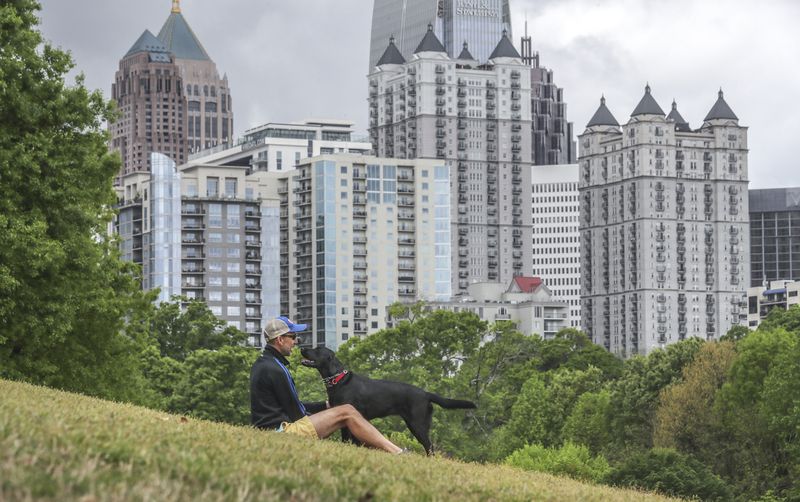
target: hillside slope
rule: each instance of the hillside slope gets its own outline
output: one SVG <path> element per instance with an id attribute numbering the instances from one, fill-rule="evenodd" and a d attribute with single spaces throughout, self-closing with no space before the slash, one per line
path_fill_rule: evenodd
<path id="1" fill-rule="evenodd" d="M 637 492 L 583 484 L 570 480 L 498 466 L 487 466 L 416 455 L 396 456 L 330 441 L 311 441 L 279 434 L 191 419 L 147 409 L 0 379 L 0 500 L 50 499 L 59 500 L 467 500 L 578 500 L 663 501 L 667 498 Z"/>

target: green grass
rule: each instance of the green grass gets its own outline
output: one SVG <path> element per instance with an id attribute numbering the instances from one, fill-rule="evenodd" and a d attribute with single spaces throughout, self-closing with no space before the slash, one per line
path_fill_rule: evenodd
<path id="1" fill-rule="evenodd" d="M 203 421 L 25 384 L 0 380 L 0 500 L 228 500 L 541 500 L 652 501 L 669 499 L 655 495 L 586 484 L 566 479 L 499 466 L 468 464 L 441 458 L 428 458 L 414 454 L 399 457 L 332 441 L 312 441 L 276 433 Z"/>

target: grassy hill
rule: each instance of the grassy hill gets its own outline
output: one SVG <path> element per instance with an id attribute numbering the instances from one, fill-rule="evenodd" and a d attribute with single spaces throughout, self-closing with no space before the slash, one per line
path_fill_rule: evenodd
<path id="1" fill-rule="evenodd" d="M 576 500 L 662 501 L 668 498 L 637 492 L 584 484 L 570 480 L 498 466 L 479 465 L 417 455 L 396 456 L 330 441 L 316 441 L 198 420 L 30 385 L 0 380 L 0 500 L 52 499 L 57 500 L 353 500 Z"/>

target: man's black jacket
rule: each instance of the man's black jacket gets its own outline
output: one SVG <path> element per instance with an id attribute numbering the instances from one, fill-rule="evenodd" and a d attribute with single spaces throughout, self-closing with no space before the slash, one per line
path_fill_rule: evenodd
<path id="1" fill-rule="evenodd" d="M 307 414 L 312 414 L 324 410 L 326 406 L 324 402 L 302 403 L 297 395 L 293 379 L 288 371 L 289 363 L 282 354 L 268 345 L 252 367 L 250 382 L 251 412 L 251 422 L 254 427 L 276 430 L 283 422 L 295 422 Z"/>

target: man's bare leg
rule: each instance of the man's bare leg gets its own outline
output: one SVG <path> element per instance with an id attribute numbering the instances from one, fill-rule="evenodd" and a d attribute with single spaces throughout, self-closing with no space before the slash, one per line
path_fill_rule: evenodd
<path id="1" fill-rule="evenodd" d="M 391 453 L 397 453 L 403 450 L 394 444 L 385 437 L 351 405 L 348 404 L 334 407 L 309 416 L 309 418 L 314 426 L 319 438 L 326 438 L 336 431 L 346 427 L 350 430 L 353 436 L 365 445 Z"/>

